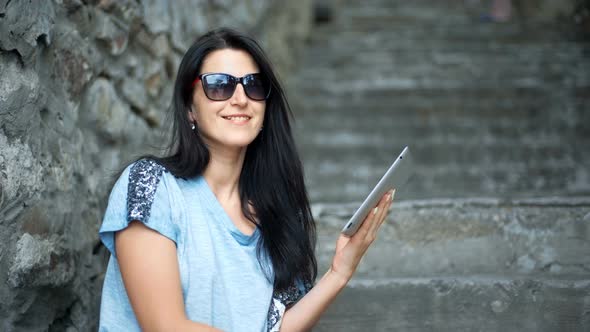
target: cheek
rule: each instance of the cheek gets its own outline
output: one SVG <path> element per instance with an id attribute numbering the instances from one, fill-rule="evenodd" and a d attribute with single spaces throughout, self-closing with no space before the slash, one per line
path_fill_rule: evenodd
<path id="1" fill-rule="evenodd" d="M 211 119 L 216 117 L 221 107 L 214 103 L 206 102 L 201 102 L 197 101 L 197 102 L 193 104 L 194 108 L 193 113 L 197 122 L 207 121 Z"/>
<path id="2" fill-rule="evenodd" d="M 207 113 L 211 107 L 211 105 L 203 94 L 203 91 L 199 89 L 194 93 L 193 97 L 193 101 L 192 105 L 193 109 L 193 115 L 195 116 L 195 120 L 199 121 L 200 120 L 204 119 L 206 117 Z"/>

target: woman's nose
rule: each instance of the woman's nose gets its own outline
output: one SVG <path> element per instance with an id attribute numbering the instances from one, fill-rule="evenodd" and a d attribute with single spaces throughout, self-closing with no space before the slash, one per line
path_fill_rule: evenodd
<path id="1" fill-rule="evenodd" d="M 246 104 L 248 98 L 246 94 L 245 93 L 244 88 L 242 84 L 237 84 L 236 88 L 233 95 L 231 99 L 231 103 L 233 104 L 242 105 Z"/>

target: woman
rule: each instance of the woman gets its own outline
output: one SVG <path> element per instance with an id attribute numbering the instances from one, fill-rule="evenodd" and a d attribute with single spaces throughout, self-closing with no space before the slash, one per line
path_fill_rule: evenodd
<path id="1" fill-rule="evenodd" d="M 282 89 L 265 54 L 252 38 L 230 29 L 218 29 L 204 35 L 187 51 L 179 67 L 173 94 L 174 132 L 169 157 L 144 157 L 125 169 L 113 188 L 99 235 L 111 254 L 103 288 L 99 329 L 103 331 L 214 331 L 297 331 L 310 329 L 350 279 L 364 253 L 374 239 L 391 203 L 392 193 L 387 193 L 353 238 L 339 237 L 331 269 L 312 287 L 318 270 L 314 254 L 315 226 L 304 185 L 302 168 L 294 145 L 289 122 L 290 111 Z"/>

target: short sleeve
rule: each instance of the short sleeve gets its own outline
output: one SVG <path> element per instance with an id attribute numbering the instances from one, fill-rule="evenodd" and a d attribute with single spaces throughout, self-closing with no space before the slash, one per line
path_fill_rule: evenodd
<path id="1" fill-rule="evenodd" d="M 170 197 L 165 179 L 166 171 L 164 167 L 149 159 L 142 159 L 127 167 L 116 182 L 109 197 L 108 203 L 99 233 L 100 239 L 115 258 L 116 256 L 114 237 L 115 232 L 126 228 L 131 221 L 137 220 L 178 244 L 179 229 L 173 217 Z"/>
<path id="2" fill-rule="evenodd" d="M 279 331 L 283 316 L 286 310 L 295 304 L 313 288 L 313 284 L 310 282 L 305 282 L 297 278 L 292 285 L 283 291 L 274 291 L 269 310 L 267 320 L 267 329 L 271 332 L 277 332 Z"/>

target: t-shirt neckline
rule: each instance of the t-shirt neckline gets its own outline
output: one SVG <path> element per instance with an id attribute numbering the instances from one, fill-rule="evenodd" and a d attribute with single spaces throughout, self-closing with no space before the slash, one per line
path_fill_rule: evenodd
<path id="1" fill-rule="evenodd" d="M 213 213 L 221 219 L 227 229 L 238 243 L 245 246 L 252 244 L 258 237 L 259 233 L 258 227 L 255 228 L 253 233 L 250 235 L 245 234 L 237 228 L 227 213 L 223 208 L 221 204 L 213 192 L 211 188 L 204 177 L 202 175 L 198 177 L 197 181 L 199 185 L 203 190 L 202 191 L 209 202 L 207 206 Z"/>

